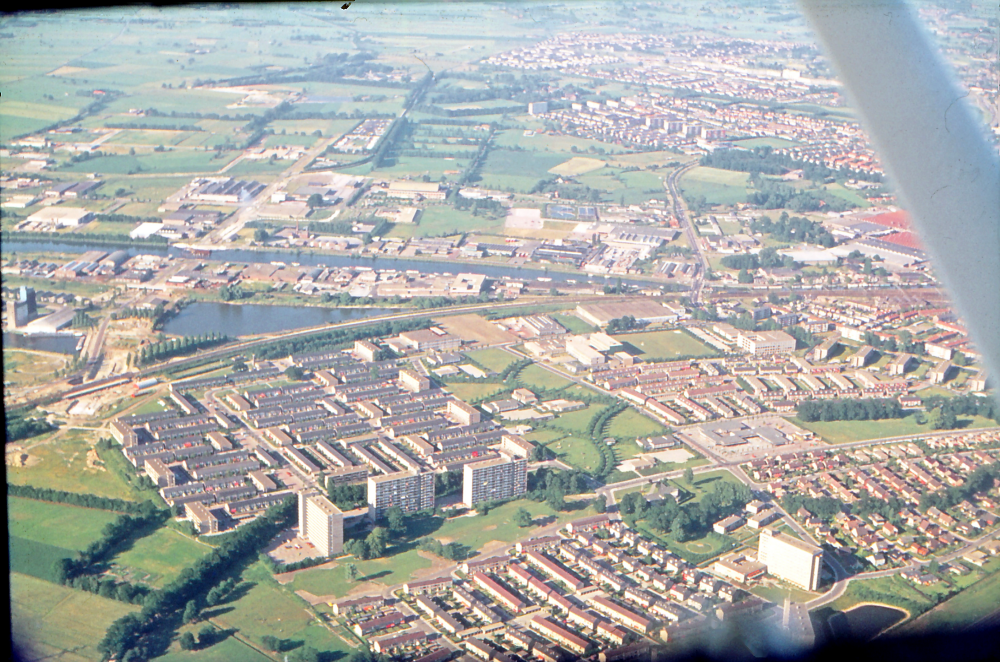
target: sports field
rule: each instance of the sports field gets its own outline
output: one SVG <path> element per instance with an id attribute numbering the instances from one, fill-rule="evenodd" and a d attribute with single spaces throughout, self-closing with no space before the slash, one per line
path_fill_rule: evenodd
<path id="1" fill-rule="evenodd" d="M 712 356 L 717 354 L 712 348 L 681 329 L 616 335 L 616 339 L 626 344 L 626 350 L 630 344 L 646 361 L 665 360 L 672 360 L 681 357 L 703 357 Z"/>
<path id="2" fill-rule="evenodd" d="M 67 588 L 15 572 L 9 574 L 10 582 L 12 638 L 15 648 L 25 660 L 54 659 L 67 662 L 100 661 L 101 657 L 95 647 L 111 623 L 127 613 L 137 611 L 140 607 L 128 605 L 92 594 Z"/>
<path id="3" fill-rule="evenodd" d="M 115 557 L 112 562 L 117 566 L 116 574 L 128 576 L 156 587 L 161 587 L 175 578 L 180 572 L 210 551 L 212 547 L 187 537 L 170 527 L 162 527 L 150 535 L 139 539 L 126 551 Z"/>

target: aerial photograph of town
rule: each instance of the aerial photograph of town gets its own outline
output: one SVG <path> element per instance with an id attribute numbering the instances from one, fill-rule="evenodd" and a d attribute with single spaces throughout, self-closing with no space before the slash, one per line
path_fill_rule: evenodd
<path id="1" fill-rule="evenodd" d="M 73 662 L 571 662 L 656 662 L 715 648 L 745 658 L 803 654 L 820 647 L 941 633 L 965 637 L 1000 624 L 1000 412 L 994 380 L 831 62 L 795 0 L 357 2 L 109 7 L 0 15 L 3 390 L 13 659 Z M 910 8 L 953 73 L 994 152 L 1000 140 L 998 6 L 972 0 L 914 0 Z"/>

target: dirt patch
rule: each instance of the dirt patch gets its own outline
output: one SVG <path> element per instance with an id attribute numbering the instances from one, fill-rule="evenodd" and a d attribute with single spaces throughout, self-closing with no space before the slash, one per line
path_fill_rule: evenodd
<path id="1" fill-rule="evenodd" d="M 437 321 L 438 326 L 468 342 L 478 342 L 486 345 L 510 342 L 516 340 L 516 336 L 500 329 L 491 322 L 475 314 L 451 316 Z"/>
<path id="2" fill-rule="evenodd" d="M 5 453 L 5 464 L 8 466 L 22 468 L 33 466 L 39 463 L 41 459 L 24 451 L 23 447 L 18 446 L 14 446 L 7 449 Z"/>
<path id="3" fill-rule="evenodd" d="M 276 581 L 280 584 L 287 584 L 293 580 L 297 573 L 309 570 L 321 569 L 330 570 L 338 567 L 339 563 L 335 561 L 325 563 L 284 573 L 278 573 L 273 575 Z"/>
<path id="4" fill-rule="evenodd" d="M 98 456 L 96 449 L 92 448 L 87 453 L 86 460 L 88 468 L 95 469 L 101 471 L 105 471 L 104 463 Z"/>
<path id="5" fill-rule="evenodd" d="M 488 531 L 495 530 L 497 527 L 496 523 L 492 525 L 490 525 L 483 528 L 483 531 Z"/>

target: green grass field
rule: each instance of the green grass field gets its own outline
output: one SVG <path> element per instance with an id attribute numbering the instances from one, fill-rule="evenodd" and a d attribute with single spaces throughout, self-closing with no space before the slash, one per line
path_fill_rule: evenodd
<path id="1" fill-rule="evenodd" d="M 242 662 L 271 662 L 272 659 L 252 646 L 261 647 L 260 641 L 253 642 L 249 645 L 236 636 L 231 636 L 207 648 L 189 651 L 183 651 L 176 640 L 165 654 L 156 658 L 157 662 L 229 662 L 236 659 Z M 182 628 L 180 632 L 191 631 L 193 635 L 197 635 L 197 631 L 201 629 L 200 625 Z"/>
<path id="2" fill-rule="evenodd" d="M 682 356 L 699 357 L 713 356 L 717 353 L 712 348 L 680 329 L 617 335 L 615 338 L 626 344 L 626 351 L 629 345 L 640 353 L 645 361 L 665 360 L 669 361 Z"/>
<path id="3" fill-rule="evenodd" d="M 606 434 L 619 440 L 631 441 L 637 438 L 662 435 L 666 430 L 661 424 L 647 417 L 630 407 L 613 418 L 606 429 Z"/>
<path id="4" fill-rule="evenodd" d="M 875 421 L 859 421 L 803 422 L 793 416 L 790 421 L 814 432 L 828 442 L 834 444 L 872 439 L 910 435 L 933 432 L 928 424 L 921 425 L 917 423 L 917 414 L 912 414 L 902 419 L 887 419 Z M 978 416 L 961 416 L 958 421 L 968 421 L 967 428 L 971 429 L 997 426 L 994 420 Z"/>
<path id="5" fill-rule="evenodd" d="M 518 360 L 515 356 L 501 349 L 488 348 L 468 352 L 464 352 L 466 356 L 483 367 L 498 373 L 503 371 L 507 367 Z"/>
<path id="6" fill-rule="evenodd" d="M 63 368 L 68 362 L 69 357 L 65 355 L 45 352 L 29 351 L 13 349 L 4 349 L 2 354 L 3 358 L 3 380 L 5 385 L 20 387 L 44 382 L 54 378 L 54 372 Z"/>
<path id="7" fill-rule="evenodd" d="M 932 600 L 913 584 L 897 576 L 893 576 L 853 581 L 849 584 L 844 594 L 829 605 L 834 610 L 844 611 L 858 604 L 866 602 L 880 603 L 905 609 L 911 612 L 915 608 L 920 611 L 930 608 L 933 604 Z"/>
<path id="8" fill-rule="evenodd" d="M 311 569 L 297 574 L 290 586 L 293 590 L 304 590 L 319 596 L 333 595 L 338 597 L 346 595 L 364 581 L 388 587 L 409 581 L 416 571 L 431 566 L 431 561 L 419 555 L 418 550 L 410 550 L 390 557 L 365 561 L 352 560 L 348 561 L 357 567 L 359 579 L 354 582 L 348 582 L 342 563 L 331 569 Z"/>
<path id="9" fill-rule="evenodd" d="M 555 419 L 551 424 L 568 432 L 582 435 L 586 430 L 589 423 L 595 414 L 605 408 L 607 405 L 599 404 L 591 404 L 584 408 L 559 415 Z"/>
<path id="10" fill-rule="evenodd" d="M 741 172 L 698 166 L 687 172 L 681 177 L 679 185 L 683 196 L 688 198 L 704 196 L 708 204 L 728 205 L 746 201 L 748 174 Z"/>
<path id="11" fill-rule="evenodd" d="M 458 382 L 445 385 L 445 389 L 464 401 L 476 400 L 480 398 L 487 397 L 504 389 L 504 385 L 497 383 L 463 383 Z"/>
<path id="12" fill-rule="evenodd" d="M 956 631 L 961 630 L 996 610 L 1000 604 L 1000 573 L 993 573 L 964 590 L 914 621 L 900 633 L 906 633 L 907 629 L 913 634 L 931 631 Z"/>
<path id="13" fill-rule="evenodd" d="M 91 543 L 101 537 L 101 531 L 109 523 L 118 517 L 118 514 L 109 511 L 78 507 L 15 497 L 10 497 L 8 501 L 8 531 L 10 535 L 74 550 L 83 550 Z"/>
<path id="14" fill-rule="evenodd" d="M 449 206 L 438 205 L 425 208 L 420 215 L 415 234 L 422 237 L 431 236 L 447 236 L 461 233 L 473 227 L 480 233 L 498 233 L 502 231 L 504 219 L 494 219 L 481 216 L 473 216 L 471 212 L 459 210 Z"/>
<path id="15" fill-rule="evenodd" d="M 20 573 L 48 581 L 56 582 L 55 563 L 62 559 L 76 557 L 76 551 L 59 546 L 19 537 L 15 535 L 9 535 L 8 546 L 11 571 Z"/>
<path id="16" fill-rule="evenodd" d="M 531 365 L 520 372 L 518 376 L 518 382 L 527 388 L 552 389 L 562 389 L 573 385 L 572 381 L 547 371 L 536 365 Z"/>
<path id="17" fill-rule="evenodd" d="M 134 493 L 111 471 L 104 468 L 91 468 L 87 466 L 86 455 L 91 445 L 87 440 L 93 438 L 93 433 L 75 430 L 54 433 L 52 440 L 29 449 L 29 454 L 39 458 L 39 463 L 25 467 L 7 466 L 7 482 L 77 492 L 82 492 L 114 498 L 134 499 Z"/>
<path id="18" fill-rule="evenodd" d="M 556 321 L 566 328 L 571 333 L 576 334 L 591 333 L 595 331 L 595 327 L 589 323 L 581 319 L 573 313 L 568 312 L 566 313 L 560 313 L 549 315 Z"/>
<path id="19" fill-rule="evenodd" d="M 139 608 L 85 592 L 73 590 L 16 572 L 10 572 L 10 583 L 12 640 L 16 650 L 27 660 L 57 659 L 66 662 L 99 661 L 101 656 L 96 649 L 96 644 L 103 636 L 108 626 L 116 619 Z"/>
<path id="20" fill-rule="evenodd" d="M 119 572 L 128 572 L 131 576 L 136 576 L 155 587 L 161 587 L 175 578 L 180 572 L 210 551 L 211 547 L 187 537 L 172 528 L 163 527 L 151 534 L 136 541 L 131 548 L 114 558 L 113 562 L 119 566 Z"/>
<path id="21" fill-rule="evenodd" d="M 572 157 L 571 159 L 549 169 L 548 172 L 554 174 L 568 176 L 574 176 L 598 170 L 605 167 L 606 163 L 602 160 L 585 157 Z"/>
<path id="22" fill-rule="evenodd" d="M 561 460 L 583 471 L 593 471 L 600 463 L 601 457 L 593 442 L 583 437 L 570 435 L 545 442 L 540 442 L 553 452 Z M 549 430 L 542 430 L 538 432 L 549 432 Z"/>
<path id="23" fill-rule="evenodd" d="M 757 137 L 733 141 L 733 144 L 746 149 L 752 149 L 758 147 L 771 147 L 777 149 L 785 148 L 795 146 L 800 144 L 794 141 L 782 138 L 772 137 Z"/>
<path id="24" fill-rule="evenodd" d="M 474 550 L 478 550 L 491 541 L 510 543 L 531 537 L 532 528 L 519 528 L 513 521 L 513 514 L 517 509 L 522 507 L 529 511 L 536 521 L 540 518 L 554 518 L 553 522 L 561 523 L 593 514 L 591 508 L 567 512 L 555 512 L 547 504 L 526 500 L 512 501 L 492 510 L 485 516 L 460 517 L 447 521 L 434 533 L 434 537 L 444 542 L 457 542 L 467 546 Z"/>
<path id="25" fill-rule="evenodd" d="M 66 172 L 95 172 L 111 174 L 160 173 L 214 173 L 238 156 L 237 152 L 224 152 L 221 158 L 216 158 L 215 152 L 207 151 L 178 150 L 136 155 L 112 155 L 96 157 L 88 160 L 62 166 L 60 170 Z"/>

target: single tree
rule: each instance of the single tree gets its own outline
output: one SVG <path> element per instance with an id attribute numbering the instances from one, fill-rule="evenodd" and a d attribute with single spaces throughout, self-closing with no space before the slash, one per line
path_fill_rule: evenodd
<path id="1" fill-rule="evenodd" d="M 203 648 L 209 646 L 214 642 L 216 630 L 210 625 L 207 624 L 199 630 L 198 639 L 199 647 Z"/>
<path id="2" fill-rule="evenodd" d="M 198 618 L 199 612 L 195 600 L 191 600 L 186 603 L 182 618 L 185 623 L 189 623 L 194 622 Z"/>
<path id="3" fill-rule="evenodd" d="M 386 510 L 386 516 L 388 528 L 391 533 L 396 535 L 403 533 L 406 529 L 406 518 L 402 510 L 399 506 L 393 506 Z"/>
<path id="4" fill-rule="evenodd" d="M 685 481 L 689 485 L 693 485 L 694 481 L 694 473 L 692 467 L 687 467 L 684 472 L 683 476 Z"/>
<path id="5" fill-rule="evenodd" d="M 180 646 L 182 650 L 188 651 L 193 650 L 196 646 L 196 641 L 194 635 L 190 632 L 185 632 L 180 636 L 179 641 Z"/>
<path id="6" fill-rule="evenodd" d="M 592 501 L 592 505 L 595 511 L 599 514 L 605 513 L 607 509 L 607 498 L 603 495 L 599 495 Z"/>
<path id="7" fill-rule="evenodd" d="M 368 550 L 370 558 L 379 558 L 385 555 L 388 540 L 388 533 L 386 529 L 382 527 L 376 527 L 369 534 L 365 540 Z"/>
<path id="8" fill-rule="evenodd" d="M 530 512 L 521 506 L 514 514 L 513 522 L 523 529 L 532 525 L 533 519 Z"/>
<path id="9" fill-rule="evenodd" d="M 280 647 L 281 642 L 278 638 L 272 635 L 265 635 L 261 637 L 262 645 L 268 650 L 274 652 L 279 652 L 281 645 Z"/>
<path id="10" fill-rule="evenodd" d="M 351 563 L 345 564 L 345 576 L 348 582 L 353 582 L 357 579 L 358 575 L 358 571 L 356 566 Z"/>

